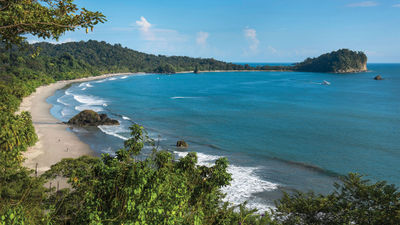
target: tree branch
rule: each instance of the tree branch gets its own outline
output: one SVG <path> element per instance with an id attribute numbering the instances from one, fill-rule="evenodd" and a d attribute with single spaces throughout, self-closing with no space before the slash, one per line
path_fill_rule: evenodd
<path id="1" fill-rule="evenodd" d="M 90 22 L 86 22 L 81 24 L 70 26 L 72 25 L 64 25 L 55 23 L 41 22 L 37 22 L 35 23 L 25 23 L 15 24 L 4 26 L 0 26 L 0 29 L 7 29 L 21 26 L 25 26 L 42 25 L 51 25 L 66 28 L 76 28 L 76 27 L 88 24 Z"/>

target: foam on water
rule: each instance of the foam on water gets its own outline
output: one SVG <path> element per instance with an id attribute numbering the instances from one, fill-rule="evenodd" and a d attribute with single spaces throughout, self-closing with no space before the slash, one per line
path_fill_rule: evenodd
<path id="1" fill-rule="evenodd" d="M 223 187 L 222 191 L 227 194 L 224 200 L 231 203 L 238 204 L 242 203 L 247 200 L 249 203 L 246 205 L 251 208 L 257 208 L 260 212 L 265 211 L 269 209 L 274 206 L 267 205 L 260 202 L 253 196 L 253 194 L 267 191 L 271 191 L 278 188 L 278 184 L 273 183 L 263 180 L 254 173 L 261 168 L 254 167 L 239 167 L 231 164 L 228 168 L 228 172 L 232 174 L 233 179 L 230 186 Z"/>
<path id="2" fill-rule="evenodd" d="M 103 107 L 107 106 L 106 101 L 100 98 L 92 96 L 86 95 L 74 95 L 72 94 L 75 100 L 80 103 L 84 103 L 75 107 L 75 110 L 79 111 L 88 110 L 86 109 L 92 110 L 96 112 L 104 111 L 104 109 Z"/>
<path id="3" fill-rule="evenodd" d="M 104 111 L 104 108 L 100 106 L 92 105 L 82 104 L 84 105 L 75 106 L 75 110 L 79 111 L 88 110 L 92 110 L 96 112 L 99 112 Z"/>
<path id="4" fill-rule="evenodd" d="M 106 81 L 107 81 L 107 79 L 103 79 L 101 80 L 96 81 L 93 83 L 102 83 Z"/>
<path id="5" fill-rule="evenodd" d="M 108 79 L 110 81 L 117 80 L 117 78 L 113 77 Z"/>
<path id="6" fill-rule="evenodd" d="M 274 206 L 267 205 L 258 201 L 254 198 L 253 194 L 267 191 L 271 191 L 278 188 L 278 184 L 273 183 L 263 180 L 258 176 L 254 173 L 261 168 L 255 167 L 244 167 L 232 165 L 229 165 L 228 172 L 232 174 L 232 180 L 230 185 L 221 189 L 226 194 L 227 194 L 224 200 L 232 203 L 236 205 L 252 199 L 251 203 L 246 206 L 253 208 L 257 208 L 260 212 L 268 210 Z M 223 156 L 209 155 L 202 153 L 197 153 L 198 161 L 198 165 L 212 166 L 217 159 Z M 183 152 L 173 151 L 179 157 L 185 157 L 189 152 Z"/>
<path id="7" fill-rule="evenodd" d="M 199 98 L 201 97 L 196 97 L 188 96 L 184 97 L 186 96 L 173 96 L 175 97 L 171 97 L 171 99 L 194 99 Z"/>
<path id="8" fill-rule="evenodd" d="M 126 120 L 130 120 L 132 119 L 126 116 L 122 116 L 123 119 Z"/>
<path id="9" fill-rule="evenodd" d="M 115 137 L 119 138 L 123 140 L 127 140 L 130 139 L 122 135 L 124 133 L 129 133 L 129 130 L 122 126 L 123 125 L 116 126 L 110 125 L 102 125 L 97 127 L 103 132 L 109 135 L 111 135 Z"/>
<path id="10" fill-rule="evenodd" d="M 61 110 L 61 111 L 60 113 L 63 118 L 70 117 L 74 115 L 74 111 L 69 108 L 65 107 Z"/>
<path id="11" fill-rule="evenodd" d="M 93 85 L 92 85 L 88 82 L 83 82 L 85 83 L 81 83 L 78 87 L 93 87 Z"/>
<path id="12" fill-rule="evenodd" d="M 92 96 L 86 95 L 73 95 L 74 99 L 79 102 L 88 105 L 101 105 L 106 104 L 106 101 L 100 98 Z"/>
<path id="13" fill-rule="evenodd" d="M 70 105 L 68 104 L 61 99 L 65 96 L 67 95 L 65 95 L 57 99 L 57 102 L 62 104 L 66 106 Z"/>
<path id="14" fill-rule="evenodd" d="M 125 79 L 129 76 L 123 76 L 121 77 L 119 78 L 121 79 Z"/>

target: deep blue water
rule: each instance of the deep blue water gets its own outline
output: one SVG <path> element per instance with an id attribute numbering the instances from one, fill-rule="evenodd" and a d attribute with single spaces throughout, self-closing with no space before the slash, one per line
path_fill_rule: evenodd
<path id="1" fill-rule="evenodd" d="M 279 196 L 281 190 L 313 190 L 324 193 L 331 191 L 333 182 L 337 181 L 336 176 L 354 172 L 362 173 L 372 180 L 385 180 L 400 186 L 400 64 L 368 64 L 369 72 L 345 75 L 295 72 L 237 72 L 190 74 L 123 76 L 76 84 L 56 92 L 48 101 L 54 105 L 51 111 L 56 118 L 66 121 L 81 110 L 90 109 L 105 113 L 121 121 L 121 126 L 114 127 L 106 126 L 90 129 L 74 129 L 80 138 L 89 144 L 98 153 L 111 153 L 123 146 L 123 140 L 128 137 L 128 127 L 133 121 L 143 125 L 152 137 L 160 140 L 161 147 L 169 149 L 182 157 L 188 151 L 198 151 L 200 163 L 207 164 L 221 156 L 228 157 L 232 165 L 229 169 L 234 178 L 232 186 L 224 190 L 228 193 L 227 200 L 237 203 L 249 199 L 250 205 L 261 208 L 272 204 L 272 200 Z M 191 145 L 187 151 L 176 149 L 174 145 L 178 139 L 183 139 Z M 380 73 L 386 80 L 376 82 L 373 77 Z M 321 85 L 324 80 L 329 81 L 332 85 Z"/>

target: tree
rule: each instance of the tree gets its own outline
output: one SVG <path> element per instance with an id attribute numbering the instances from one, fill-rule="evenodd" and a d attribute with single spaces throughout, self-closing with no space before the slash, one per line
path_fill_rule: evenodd
<path id="1" fill-rule="evenodd" d="M 134 161 L 132 156 L 139 152 L 145 143 L 146 137 L 141 126 L 135 124 L 131 129 L 131 137 L 125 149 L 120 149 L 116 154 L 116 158 L 104 153 L 101 158 L 97 158 L 85 156 L 77 159 L 65 159 L 54 165 L 42 176 L 49 179 L 59 176 L 65 176 L 73 189 L 65 189 L 51 195 L 46 201 L 49 205 L 49 214 L 54 223 L 59 224 L 236 224 L 251 220 L 251 224 L 261 224 L 256 221 L 268 221 L 268 217 L 253 216 L 253 211 L 247 210 L 242 207 L 239 214 L 222 202 L 223 195 L 220 188 L 229 184 L 232 176 L 227 172 L 228 162 L 226 158 L 217 159 L 214 166 L 209 167 L 197 165 L 197 158 L 196 153 L 190 153 L 185 157 L 175 161 L 170 151 L 154 151 L 151 156 L 141 161 Z"/>
<path id="2" fill-rule="evenodd" d="M 72 31 L 78 28 L 86 28 L 87 32 L 97 24 L 105 21 L 104 15 L 98 12 L 92 12 L 85 9 L 80 9 L 70 0 L 0 0 L 0 121 L 0 225 L 11 224 L 47 224 L 50 220 L 44 210 L 43 202 L 47 189 L 43 186 L 46 180 L 32 175 L 32 171 L 22 166 L 23 159 L 22 152 L 35 143 L 37 139 L 29 112 L 23 112 L 17 115 L 14 114 L 18 107 L 22 97 L 29 95 L 40 85 L 54 82 L 53 78 L 43 73 L 46 66 L 46 61 L 33 59 L 31 54 L 24 54 L 21 47 L 25 39 L 24 35 L 29 34 L 42 38 L 51 38 L 58 39 L 60 35 L 67 31 Z M 64 57 L 64 61 L 68 63 L 68 67 L 75 68 L 74 57 Z M 19 45 L 19 49 L 12 46 Z"/>
<path id="3" fill-rule="evenodd" d="M 343 178 L 341 184 L 335 184 L 336 189 L 332 194 L 324 195 L 317 195 L 313 193 L 297 193 L 292 196 L 285 194 L 284 197 L 277 202 L 277 207 L 274 217 L 283 224 L 354 224 L 400 224 L 400 193 L 394 185 L 388 185 L 383 181 L 377 182 L 372 184 L 357 174 L 350 173 L 349 175 Z"/>
<path id="4" fill-rule="evenodd" d="M 0 0 L 0 32 L 1 42 L 6 44 L 9 48 L 13 44 L 20 44 L 27 38 L 22 35 L 31 34 L 45 39 L 48 38 L 54 38 L 57 40 L 65 31 L 73 31 L 78 28 L 86 28 L 86 32 L 93 29 L 94 25 L 105 22 L 105 17 L 102 13 L 89 11 L 84 8 L 79 9 L 73 2 L 73 0 Z"/>

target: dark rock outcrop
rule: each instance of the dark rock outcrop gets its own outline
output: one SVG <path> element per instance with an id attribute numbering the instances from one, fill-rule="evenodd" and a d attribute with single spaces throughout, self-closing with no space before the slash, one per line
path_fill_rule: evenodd
<path id="1" fill-rule="evenodd" d="M 188 145 L 184 140 L 181 140 L 177 141 L 177 142 L 176 146 L 182 148 L 187 148 L 188 146 Z"/>
<path id="2" fill-rule="evenodd" d="M 99 114 L 92 110 L 85 110 L 76 115 L 67 122 L 67 124 L 71 125 L 82 126 L 90 126 L 109 125 L 119 125 L 119 123 L 117 120 L 111 119 L 105 114 Z"/>
<path id="3" fill-rule="evenodd" d="M 384 79 L 380 76 L 382 75 L 378 75 L 374 77 L 374 80 L 382 80 Z"/>

